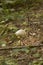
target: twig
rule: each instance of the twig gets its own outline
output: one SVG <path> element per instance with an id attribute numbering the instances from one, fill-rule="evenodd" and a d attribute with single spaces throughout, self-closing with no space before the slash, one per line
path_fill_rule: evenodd
<path id="1" fill-rule="evenodd" d="M 43 45 L 39 45 L 37 46 L 20 46 L 16 47 L 18 46 L 14 47 L 10 48 L 12 47 L 2 48 L 0 48 L 0 50 L 8 50 L 19 49 L 28 48 L 26 49 L 31 48 L 43 47 Z"/>

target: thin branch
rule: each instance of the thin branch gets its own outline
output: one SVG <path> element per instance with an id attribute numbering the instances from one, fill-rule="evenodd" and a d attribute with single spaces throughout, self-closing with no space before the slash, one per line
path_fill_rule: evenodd
<path id="1" fill-rule="evenodd" d="M 19 46 L 17 47 L 18 46 L 14 47 L 10 48 L 12 47 L 0 48 L 0 50 L 8 50 L 19 49 L 28 48 L 26 49 L 31 48 L 43 47 L 43 45 L 39 45 L 37 46 Z"/>

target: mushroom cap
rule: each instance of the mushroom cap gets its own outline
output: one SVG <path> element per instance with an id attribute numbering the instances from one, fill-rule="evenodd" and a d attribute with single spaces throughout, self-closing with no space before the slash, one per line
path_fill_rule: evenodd
<path id="1" fill-rule="evenodd" d="M 19 30 L 14 33 L 18 36 L 26 36 L 26 31 L 22 29 Z"/>

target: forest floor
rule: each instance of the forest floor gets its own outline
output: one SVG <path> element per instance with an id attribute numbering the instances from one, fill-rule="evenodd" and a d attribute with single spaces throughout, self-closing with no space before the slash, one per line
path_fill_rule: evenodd
<path id="1" fill-rule="evenodd" d="M 2 10 L 0 13 L 3 15 L 0 15 L 0 20 L 2 21 L 0 22 L 0 65 L 43 65 L 43 3 L 42 6 L 39 7 L 33 7 L 29 9 L 28 8 L 22 9 L 20 8 L 18 11 L 14 11 L 13 10 L 9 12 L 7 9 L 4 11 L 5 13 L 3 14 L 3 13 L 1 13 L 1 12 L 3 12 Z M 19 29 L 25 29 L 26 30 L 27 36 L 24 38 L 19 39 L 15 36 L 15 33 L 17 30 L 19 30 Z M 10 18 L 10 19 L 6 19 L 6 18 Z M 7 16 L 5 15 L 10 14 Z M 1 17 L 2 17 L 2 20 L 1 20 Z M 4 20 L 4 17 L 6 20 Z M 7 14 L 5 14 L 7 12 Z M 13 11 L 13 12 L 12 11 Z M 5 16 L 5 17 L 4 16 Z M 12 18 L 12 19 L 11 18 Z"/>

